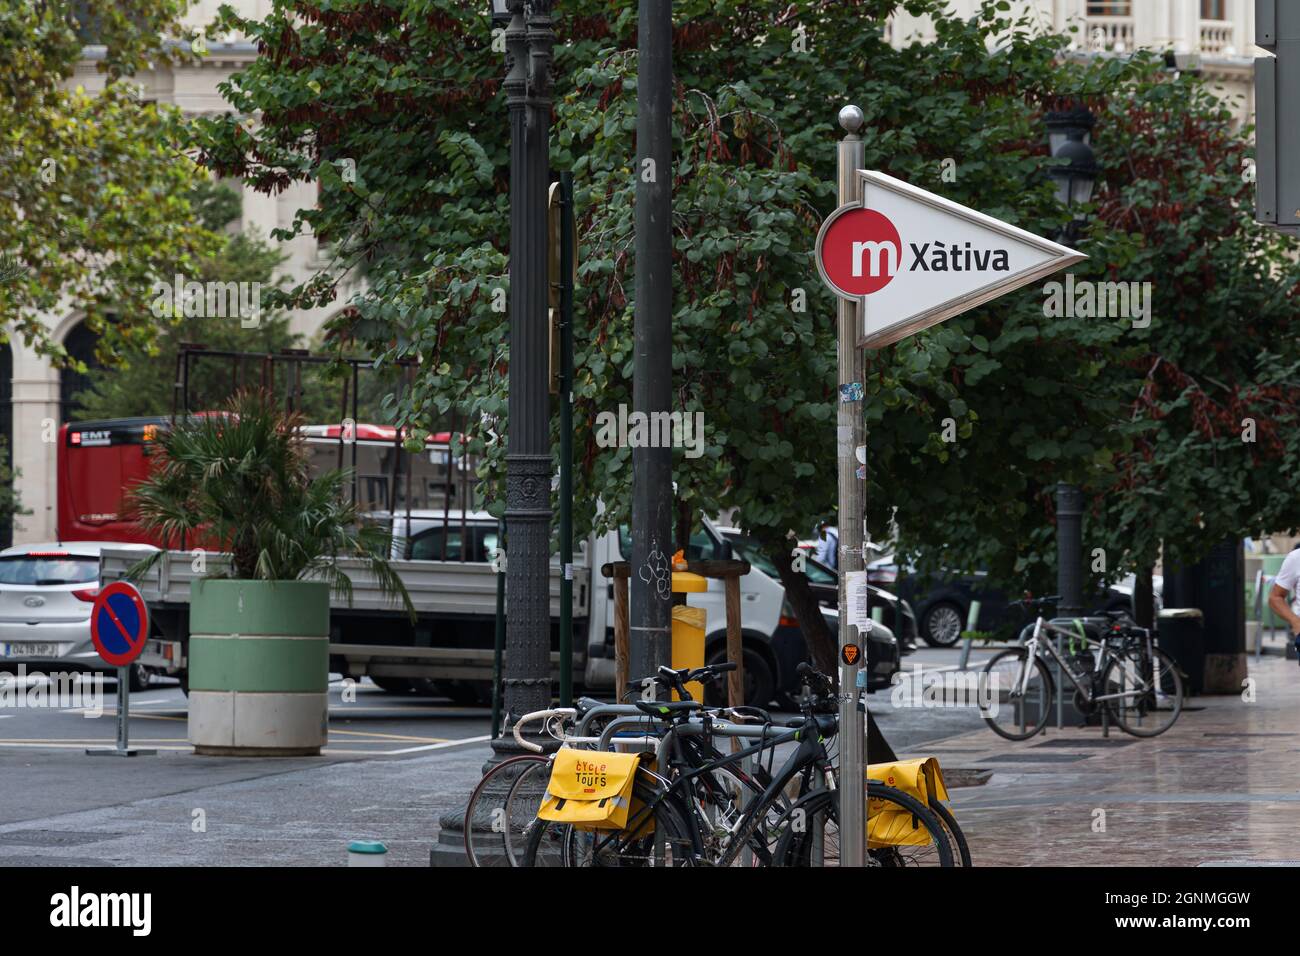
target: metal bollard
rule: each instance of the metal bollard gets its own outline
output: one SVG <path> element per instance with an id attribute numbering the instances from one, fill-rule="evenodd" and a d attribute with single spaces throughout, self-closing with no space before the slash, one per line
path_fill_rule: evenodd
<path id="1" fill-rule="evenodd" d="M 348 850 L 348 867 L 382 867 L 386 866 L 387 847 L 383 842 L 372 840 L 354 840 L 349 843 Z"/>

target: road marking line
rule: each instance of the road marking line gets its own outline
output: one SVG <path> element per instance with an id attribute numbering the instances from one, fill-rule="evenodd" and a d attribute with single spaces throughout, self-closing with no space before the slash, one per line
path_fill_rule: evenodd
<path id="1" fill-rule="evenodd" d="M 145 714 L 128 711 L 128 717 L 137 717 L 140 719 L 153 719 L 186 722 L 189 718 L 154 714 Z M 117 713 L 115 709 L 106 709 L 101 716 L 106 717 L 116 717 Z"/>
<path id="2" fill-rule="evenodd" d="M 353 736 L 361 736 L 397 740 L 439 743 L 448 742 L 450 738 L 437 738 L 405 735 L 389 734 L 379 732 L 346 730 L 330 728 L 330 733 L 334 733 Z"/>
<path id="3" fill-rule="evenodd" d="M 99 746 L 111 749 L 117 742 L 113 739 L 98 739 L 73 743 L 11 742 L 0 742 L 0 748 L 55 749 L 84 749 L 90 746 Z M 132 744 L 141 743 L 151 743 L 153 749 L 183 751 L 192 749 L 191 745 L 179 746 L 171 746 L 155 744 L 149 741 L 131 741 Z M 175 739 L 170 737 L 169 741 Z"/>
<path id="4" fill-rule="evenodd" d="M 446 742 L 383 752 L 384 755 L 395 755 L 442 749 L 473 743 L 478 743 L 491 740 L 491 734 L 473 737 L 447 741 Z"/>
<path id="5" fill-rule="evenodd" d="M 486 717 L 490 715 L 490 710 L 485 708 L 456 708 L 439 706 L 435 707 L 389 707 L 375 706 L 358 703 L 330 703 L 330 713 L 338 712 L 395 713 L 413 713 L 441 717 Z"/>

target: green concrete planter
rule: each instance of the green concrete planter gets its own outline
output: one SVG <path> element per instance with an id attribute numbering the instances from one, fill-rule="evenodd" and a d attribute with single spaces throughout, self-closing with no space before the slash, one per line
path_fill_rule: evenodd
<path id="1" fill-rule="evenodd" d="M 200 579 L 191 584 L 189 664 L 189 734 L 197 754 L 260 756 L 318 755 L 327 740 L 328 700 L 329 588 L 325 582 Z"/>

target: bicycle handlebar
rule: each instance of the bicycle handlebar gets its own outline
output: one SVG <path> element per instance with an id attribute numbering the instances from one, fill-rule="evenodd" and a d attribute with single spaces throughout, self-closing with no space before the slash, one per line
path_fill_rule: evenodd
<path id="1" fill-rule="evenodd" d="M 555 717 L 576 717 L 576 710 L 572 708 L 552 708 L 522 715 L 515 723 L 512 729 L 512 733 L 517 743 L 525 749 L 537 753 L 545 752 L 543 747 L 524 739 L 521 730 L 524 725 L 539 720 L 548 720 Z"/>
<path id="2" fill-rule="evenodd" d="M 647 679 L 658 685 L 678 692 L 682 699 L 690 699 L 685 689 L 685 685 L 692 682 L 711 682 L 717 679 L 721 674 L 736 670 L 738 666 L 735 662 L 722 662 L 695 669 L 686 668 L 676 669 L 666 666 L 660 666 L 656 675 L 637 681 L 629 681 L 629 687 L 635 687 Z"/>
<path id="3" fill-rule="evenodd" d="M 796 672 L 811 688 L 826 693 L 832 692 L 834 684 L 831 678 L 815 669 L 810 663 L 805 661 L 796 666 Z"/>

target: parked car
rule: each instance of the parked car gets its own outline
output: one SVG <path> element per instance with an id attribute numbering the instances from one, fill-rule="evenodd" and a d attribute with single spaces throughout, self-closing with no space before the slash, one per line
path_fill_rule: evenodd
<path id="1" fill-rule="evenodd" d="M 947 647 L 956 644 L 967 627 L 972 602 L 978 601 L 980 606 L 974 629 L 985 632 L 1014 627 L 1021 623 L 1022 612 L 1010 604 L 1019 597 L 1010 595 L 989 582 L 987 571 L 952 571 L 946 568 L 937 573 L 921 573 L 911 563 L 901 568 L 894 554 L 870 562 L 867 567 L 869 582 L 878 586 L 891 588 L 914 609 L 920 637 L 930 646 Z M 1085 597 L 1085 610 L 1102 612 L 1117 609 L 1132 609 L 1132 593 L 1113 586 L 1103 594 Z"/>
<path id="2" fill-rule="evenodd" d="M 903 648 L 889 614 L 902 621 L 905 629 L 910 612 L 900 600 L 872 587 L 873 596 L 886 606 L 885 622 L 870 629 L 866 643 L 869 692 L 889 687 L 894 673 L 898 671 Z M 799 689 L 795 671 L 799 663 L 808 659 L 806 641 L 788 603 L 784 601 L 779 625 L 772 637 L 772 646 L 780 663 L 779 672 L 784 677 L 777 690 L 784 694 L 795 694 Z M 808 557 L 805 572 L 831 633 L 838 633 L 838 579 L 834 572 Z M 769 559 L 737 528 L 719 528 L 720 532 L 730 545 L 735 556 L 751 563 L 750 575 L 761 574 L 780 585 L 779 573 Z"/>
<path id="3" fill-rule="evenodd" d="M 103 662 L 92 644 L 90 629 L 90 613 L 99 588 L 100 550 L 107 546 L 138 552 L 140 557 L 157 549 L 143 544 L 109 544 L 102 541 L 22 545 L 0 551 L 0 669 L 14 673 L 20 664 L 29 670 L 98 672 L 116 674 L 116 669 Z M 138 662 L 129 671 L 130 690 L 141 690 L 149 684 L 150 670 Z"/>

